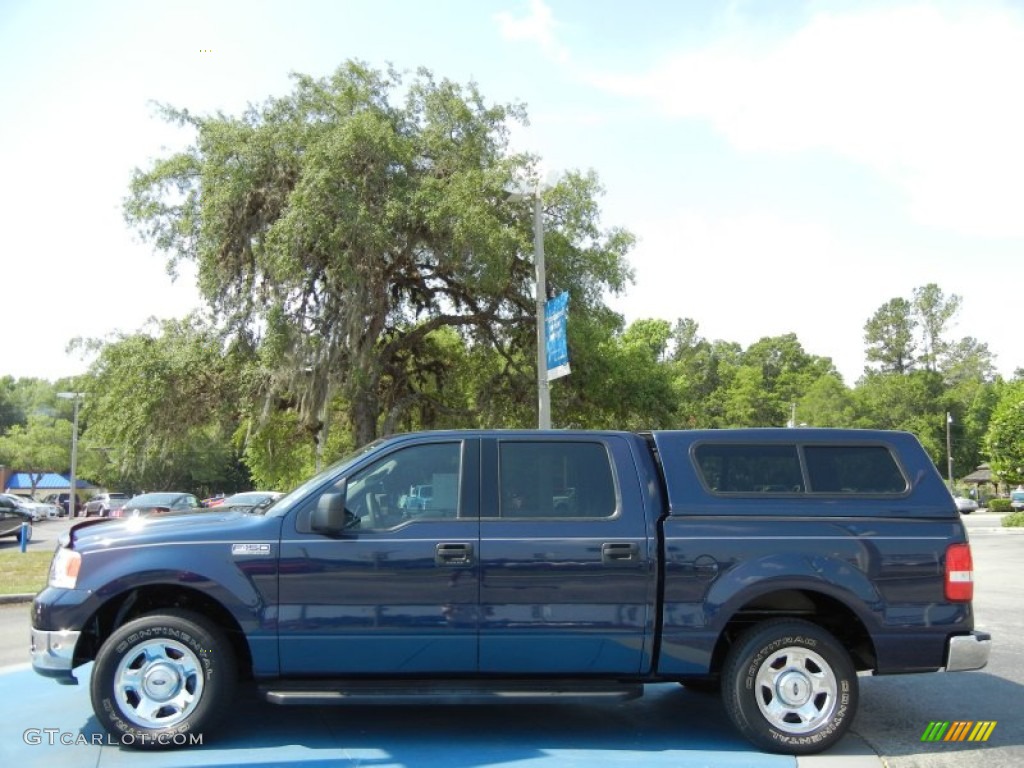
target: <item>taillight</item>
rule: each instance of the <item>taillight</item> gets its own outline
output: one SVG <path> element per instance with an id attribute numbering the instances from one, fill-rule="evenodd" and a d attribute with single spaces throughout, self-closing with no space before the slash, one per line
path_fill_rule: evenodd
<path id="1" fill-rule="evenodd" d="M 970 546 L 968 543 L 951 544 L 946 550 L 945 579 L 945 596 L 947 600 L 957 602 L 964 602 L 973 600 L 973 564 Z"/>

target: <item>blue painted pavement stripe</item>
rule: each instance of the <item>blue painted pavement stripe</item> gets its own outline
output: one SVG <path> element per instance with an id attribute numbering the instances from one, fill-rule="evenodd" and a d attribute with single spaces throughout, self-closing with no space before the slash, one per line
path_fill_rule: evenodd
<path id="1" fill-rule="evenodd" d="M 0 673 L 0 757 L 7 766 L 161 768 L 195 766 L 300 766 L 308 768 L 356 766 L 378 768 L 588 768 L 599 766 L 762 768 L 795 768 L 796 758 L 757 752 L 734 731 L 718 699 L 670 685 L 650 686 L 644 699 L 622 703 L 566 704 L 531 704 L 311 707 L 279 707 L 259 701 L 248 686 L 240 689 L 237 709 L 227 714 L 201 746 L 162 752 L 142 752 L 112 745 L 92 714 L 88 691 L 90 664 L 78 670 L 79 686 L 61 686 L 21 666 Z"/>

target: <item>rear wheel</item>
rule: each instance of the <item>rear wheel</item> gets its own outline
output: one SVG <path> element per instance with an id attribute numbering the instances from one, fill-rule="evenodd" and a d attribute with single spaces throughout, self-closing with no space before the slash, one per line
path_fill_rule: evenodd
<path id="1" fill-rule="evenodd" d="M 203 616 L 189 612 L 169 610 L 163 613 L 147 615 L 126 624 L 113 633 L 103 645 L 97 655 L 91 682 L 91 695 L 94 712 L 102 725 L 125 745 L 141 748 L 163 748 L 191 744 L 189 733 L 201 733 L 219 717 L 231 702 L 237 674 L 233 649 L 219 628 Z"/>
<path id="2" fill-rule="evenodd" d="M 790 754 L 810 754 L 829 748 L 843 736 L 854 718 L 858 700 L 858 683 L 855 670 L 848 653 L 830 633 L 808 621 L 784 619 L 760 623 L 743 635 L 729 653 L 724 667 L 722 693 L 728 714 L 742 734 L 761 749 Z"/>

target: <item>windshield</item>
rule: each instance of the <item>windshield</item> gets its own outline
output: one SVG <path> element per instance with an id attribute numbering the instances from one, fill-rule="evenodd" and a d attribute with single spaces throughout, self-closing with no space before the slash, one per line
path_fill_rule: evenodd
<path id="1" fill-rule="evenodd" d="M 181 494 L 175 493 L 153 493 L 138 496 L 132 499 L 129 506 L 134 507 L 157 505 L 170 505 L 181 499 Z"/>

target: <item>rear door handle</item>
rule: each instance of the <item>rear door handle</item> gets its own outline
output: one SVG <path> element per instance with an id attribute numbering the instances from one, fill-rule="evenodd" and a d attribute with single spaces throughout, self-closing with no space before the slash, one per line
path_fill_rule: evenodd
<path id="1" fill-rule="evenodd" d="M 605 564 L 618 564 L 634 562 L 638 560 L 640 551 L 638 543 L 620 542 L 604 542 L 601 547 L 602 562 Z"/>
<path id="2" fill-rule="evenodd" d="M 439 566 L 468 566 L 472 564 L 473 560 L 473 545 L 468 543 L 462 543 L 450 542 L 448 543 L 437 543 L 435 550 L 435 564 Z"/>

